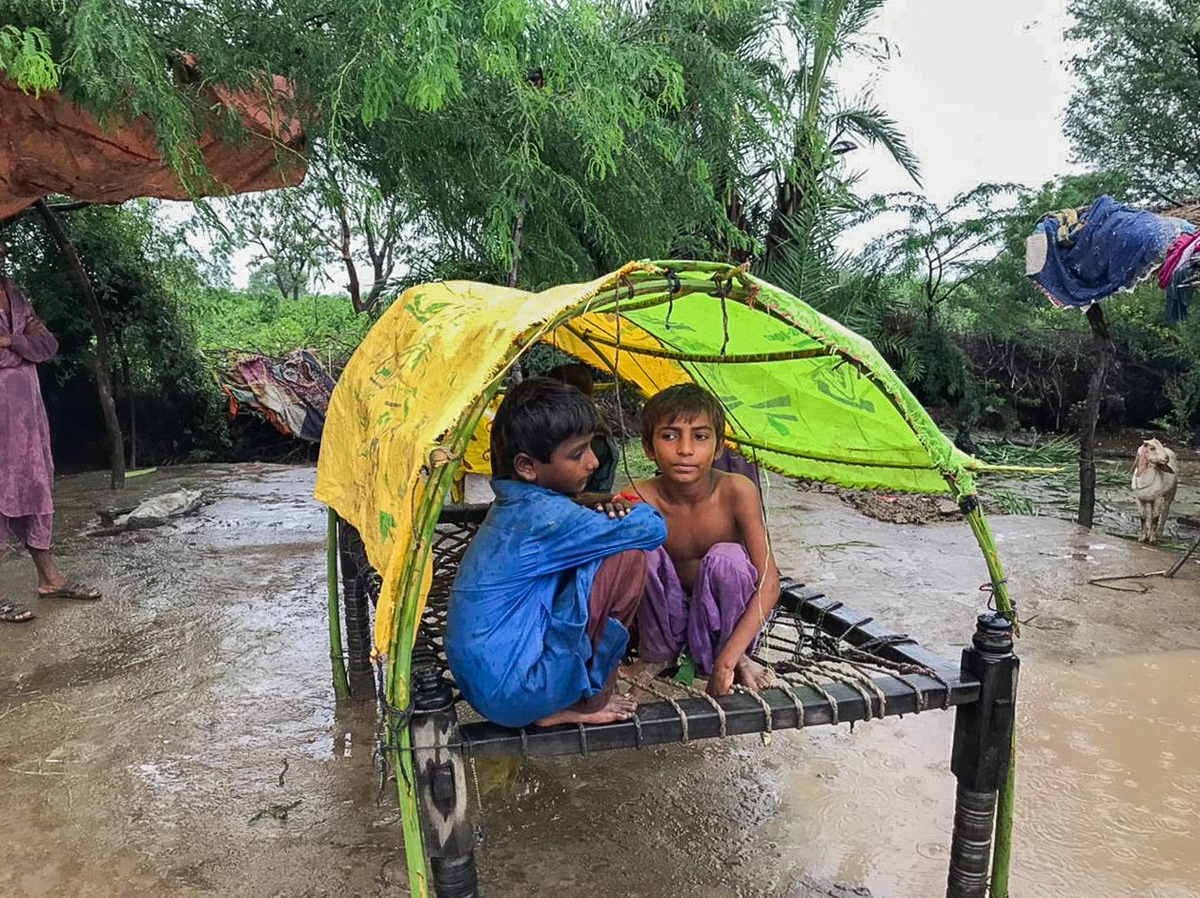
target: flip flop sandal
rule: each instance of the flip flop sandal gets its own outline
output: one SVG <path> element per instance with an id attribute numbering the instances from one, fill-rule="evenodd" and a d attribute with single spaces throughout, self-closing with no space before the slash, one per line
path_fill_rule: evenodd
<path id="1" fill-rule="evenodd" d="M 102 598 L 99 590 L 86 584 L 68 583 L 60 587 L 46 592 L 38 591 L 39 599 L 70 599 L 88 601 L 94 601 Z"/>
<path id="2" fill-rule="evenodd" d="M 37 617 L 31 610 L 20 604 L 11 602 L 4 602 L 0 604 L 0 622 L 13 623 L 27 622 Z"/>

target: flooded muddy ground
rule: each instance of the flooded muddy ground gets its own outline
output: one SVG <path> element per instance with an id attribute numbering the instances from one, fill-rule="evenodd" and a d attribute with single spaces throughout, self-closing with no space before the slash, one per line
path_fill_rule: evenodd
<path id="1" fill-rule="evenodd" d="M 0 896 L 378 896 L 404 894 L 405 870 L 391 786 L 381 799 L 373 760 L 375 713 L 369 702 L 336 708 L 330 686 L 324 588 L 324 510 L 311 499 L 314 469 L 264 466 L 174 468 L 136 478 L 116 500 L 99 473 L 59 481 L 59 554 L 70 575 L 95 579 L 106 591 L 100 604 L 33 601 L 40 618 L 30 625 L 0 625 Z M 751 737 L 522 765 L 478 765 L 484 839 L 479 854 L 486 898 L 535 895 L 647 898 L 854 895 L 924 898 L 943 894 L 955 787 L 948 765 L 953 715 L 932 711 L 899 720 L 776 734 L 770 747 Z M 991 518 L 1023 620 L 1019 779 L 1013 894 L 1027 897 L 1200 896 L 1200 855 L 1193 850 L 1200 823 L 1200 564 L 1189 563 L 1176 580 L 1148 579 L 1144 595 L 1087 585 L 1090 578 L 1163 569 L 1176 555 L 1051 517 Z M 773 480 L 767 495 L 780 567 L 953 658 L 970 637 L 986 574 L 969 530 L 961 522 L 896 526 L 864 517 L 829 494 L 800 490 Z M 98 505 L 122 504 L 180 486 L 203 489 L 213 504 L 173 526 L 98 539 L 78 535 Z M 9 552 L 0 562 L 0 589 L 31 602 L 35 583 L 29 560 Z M 1198 513 L 1193 491 L 1180 502 L 1180 513 Z M 1200 472 L 1191 458 L 1181 475 L 1194 485 Z"/>

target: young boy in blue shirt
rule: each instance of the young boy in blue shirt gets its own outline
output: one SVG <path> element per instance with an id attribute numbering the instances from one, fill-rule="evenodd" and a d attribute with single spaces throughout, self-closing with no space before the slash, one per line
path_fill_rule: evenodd
<path id="1" fill-rule="evenodd" d="M 717 397 L 691 383 L 670 387 L 648 400 L 642 411 L 643 448 L 660 472 L 656 477 L 636 483 L 635 490 L 664 516 L 669 531 L 664 546 L 648 553 L 647 591 L 637 615 L 640 667 L 636 678 L 644 679 L 671 665 L 686 650 L 700 674 L 708 678 L 707 692 L 715 697 L 729 693 L 735 684 L 757 691 L 772 684 L 773 671 L 750 657 L 780 595 L 779 576 L 770 546 L 757 484 L 745 476 L 713 469 L 724 452 L 725 413 Z"/>
<path id="2" fill-rule="evenodd" d="M 667 536 L 663 517 L 646 502 L 633 505 L 612 496 L 585 493 L 586 483 L 598 465 L 591 441 L 601 426 L 594 404 L 576 388 L 548 378 L 531 378 L 511 388 L 497 411 L 492 425 L 491 456 L 495 502 L 463 557 L 450 597 L 445 643 L 450 668 L 463 695 L 477 711 L 498 724 L 513 727 L 567 723 L 604 723 L 631 718 L 637 706 L 633 697 L 613 694 L 616 675 L 645 586 L 648 550 L 659 547 Z"/>

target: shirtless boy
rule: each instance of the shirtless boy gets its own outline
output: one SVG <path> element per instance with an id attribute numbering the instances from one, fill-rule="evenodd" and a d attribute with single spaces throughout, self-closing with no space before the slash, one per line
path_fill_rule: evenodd
<path id="1" fill-rule="evenodd" d="M 462 559 L 450 598 L 445 644 L 449 664 L 462 693 L 477 711 L 500 725 L 515 727 L 569 723 L 603 723 L 632 718 L 637 703 L 631 696 L 614 694 L 616 674 L 646 582 L 647 551 L 661 545 L 667 533 L 662 516 L 650 506 L 583 492 L 598 463 L 591 444 L 601 422 L 591 401 L 574 387 L 544 377 L 527 379 L 510 390 L 497 411 L 492 426 L 491 451 L 495 502 Z"/>
<path id="2" fill-rule="evenodd" d="M 773 671 L 748 657 L 779 598 L 779 576 L 769 545 L 758 488 L 746 477 L 713 469 L 713 462 L 724 453 L 725 413 L 715 396 L 692 383 L 664 389 L 646 403 L 642 412 L 643 449 L 662 473 L 636 484 L 635 490 L 667 520 L 667 537 L 664 546 L 648 552 L 647 592 L 638 610 L 639 655 L 644 665 L 642 678 L 670 666 L 685 649 L 701 674 L 708 677 L 707 692 L 714 696 L 728 694 L 735 683 L 756 691 L 772 684 Z"/>

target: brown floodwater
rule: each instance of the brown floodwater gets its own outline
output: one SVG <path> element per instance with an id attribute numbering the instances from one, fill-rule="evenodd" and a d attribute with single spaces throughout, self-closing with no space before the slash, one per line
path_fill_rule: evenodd
<path id="1" fill-rule="evenodd" d="M 324 591 L 324 511 L 311 500 L 313 469 L 266 466 L 208 466 L 164 470 L 132 480 L 120 503 L 182 486 L 204 489 L 213 504 L 174 526 L 101 539 L 78 535 L 97 506 L 114 502 L 99 473 L 60 480 L 58 537 L 64 567 L 105 587 L 101 604 L 39 602 L 36 623 L 0 629 L 0 896 L 388 896 L 406 893 L 403 856 L 391 787 L 381 797 L 373 757 L 375 716 L 369 702 L 336 708 L 330 686 Z M 481 866 L 485 898 L 534 895 L 660 898 L 745 896 L 936 896 L 944 893 L 954 787 L 948 764 L 953 715 L 933 710 L 899 720 L 777 734 L 769 747 L 753 737 L 519 765 L 480 764 L 475 772 L 483 796 Z M 1023 619 L 1014 896 L 1200 896 L 1200 705 L 1200 564 L 1190 563 L 1175 581 L 1145 580 L 1145 594 L 1088 586 L 1088 578 L 1163 569 L 1175 555 L 1047 516 L 992 518 Z M 968 529 L 960 523 L 899 527 L 864 518 L 832 496 L 774 483 L 769 490 L 772 529 L 783 568 L 953 658 L 970 637 L 986 574 Z M 0 589 L 25 600 L 35 585 L 28 560 L 11 553 L 0 560 Z M 1195 491 L 1181 496 L 1180 513 L 1197 514 Z M 1114 490 L 1103 499 L 1120 508 L 1126 500 Z M 1197 482 L 1193 459 L 1183 475 Z"/>

